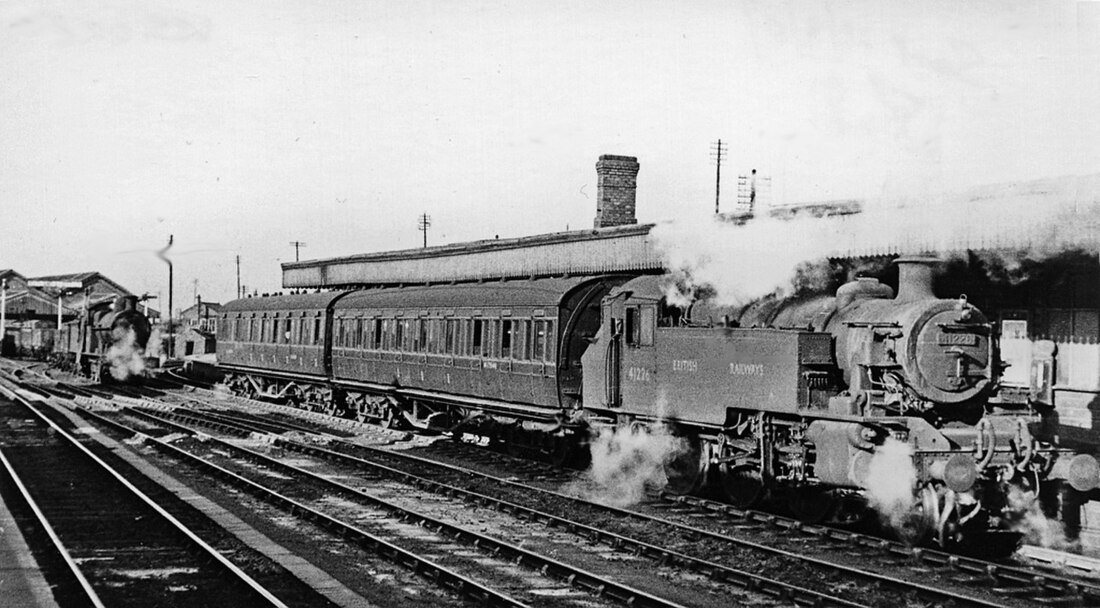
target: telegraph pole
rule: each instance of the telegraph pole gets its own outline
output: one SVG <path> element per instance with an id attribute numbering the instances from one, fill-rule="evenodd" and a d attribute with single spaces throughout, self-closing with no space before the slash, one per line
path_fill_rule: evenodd
<path id="1" fill-rule="evenodd" d="M 298 262 L 299 260 L 299 247 L 305 247 L 306 243 L 298 241 L 292 241 L 289 243 L 295 247 L 295 261 Z"/>
<path id="2" fill-rule="evenodd" d="M 418 228 L 423 234 L 423 247 L 426 248 L 427 246 L 427 233 L 428 229 L 431 225 L 431 219 L 429 215 L 424 213 L 418 218 Z"/>
<path id="3" fill-rule="evenodd" d="M 716 164 L 716 184 L 715 207 L 715 214 L 719 214 L 720 188 L 720 174 L 721 164 L 728 150 L 723 147 L 723 142 L 719 139 L 716 143 L 712 143 L 712 146 L 710 154 L 711 158 L 715 160 Z"/>
<path id="4" fill-rule="evenodd" d="M 237 283 L 236 298 L 242 298 L 242 292 L 240 274 L 240 255 L 236 255 L 236 277 Z"/>

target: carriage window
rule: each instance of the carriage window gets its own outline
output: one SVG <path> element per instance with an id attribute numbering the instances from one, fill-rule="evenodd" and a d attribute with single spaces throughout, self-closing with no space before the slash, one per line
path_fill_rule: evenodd
<path id="1" fill-rule="evenodd" d="M 444 353 L 449 354 L 453 354 L 455 345 L 455 329 L 456 319 L 449 318 L 444 321 L 445 325 L 444 332 L 445 332 L 444 347 Z"/>
<path id="2" fill-rule="evenodd" d="M 430 352 L 437 354 L 443 352 L 443 335 L 442 328 L 444 321 L 438 318 L 430 320 L 429 327 L 429 336 Z"/>
<path id="3" fill-rule="evenodd" d="M 395 319 L 395 333 L 393 349 L 397 351 L 403 350 L 404 342 L 406 320 L 399 319 Z"/>
<path id="4" fill-rule="evenodd" d="M 473 319 L 472 346 L 472 351 L 475 356 L 480 356 L 484 354 L 482 351 L 483 330 L 483 321 L 480 319 Z"/>
<path id="5" fill-rule="evenodd" d="M 546 322 L 541 320 L 536 320 L 533 327 L 532 344 L 532 358 L 535 360 L 540 360 L 544 358 L 544 353 L 546 341 Z"/>
<path id="6" fill-rule="evenodd" d="M 289 343 L 291 334 L 291 318 L 284 319 L 283 328 L 283 333 L 281 341 L 285 343 Z"/>
<path id="7" fill-rule="evenodd" d="M 500 320 L 490 320 L 483 324 L 484 334 L 482 341 L 482 356 L 493 357 L 499 356 L 499 344 L 496 340 L 496 336 L 499 334 Z"/>
<path id="8" fill-rule="evenodd" d="M 373 331 L 370 342 L 373 350 L 381 350 L 383 341 L 383 321 L 379 318 L 375 318 L 373 321 Z"/>
<path id="9" fill-rule="evenodd" d="M 639 344 L 642 346 L 652 346 L 654 343 L 654 329 L 656 313 L 654 306 L 646 306 L 641 309 L 641 313 L 639 323 Z"/>
<path id="10" fill-rule="evenodd" d="M 544 322 L 545 324 L 545 346 L 546 344 L 544 359 L 547 362 L 553 362 L 555 358 L 556 337 L 554 331 L 554 322 L 549 320 Z"/>
<path id="11" fill-rule="evenodd" d="M 512 354 L 512 320 L 503 320 L 501 323 L 500 358 L 510 358 Z"/>
<path id="12" fill-rule="evenodd" d="M 413 352 L 427 352 L 427 320 L 423 319 L 416 319 L 415 322 L 416 332 L 413 347 Z"/>
<path id="13" fill-rule="evenodd" d="M 525 320 L 523 323 L 523 359 L 528 360 L 532 360 L 532 346 L 534 339 L 532 332 L 532 320 Z"/>
<path id="14" fill-rule="evenodd" d="M 629 307 L 626 309 L 625 328 L 625 340 L 627 345 L 636 345 L 638 342 L 638 309 L 635 307 Z"/>
<path id="15" fill-rule="evenodd" d="M 471 319 L 462 319 L 457 321 L 456 334 L 456 354 L 466 357 L 469 353 L 469 341 Z"/>
<path id="16" fill-rule="evenodd" d="M 513 358 L 520 360 L 527 358 L 525 351 L 527 340 L 526 321 L 522 320 L 514 320 L 512 323 L 512 336 L 513 344 L 512 348 Z"/>

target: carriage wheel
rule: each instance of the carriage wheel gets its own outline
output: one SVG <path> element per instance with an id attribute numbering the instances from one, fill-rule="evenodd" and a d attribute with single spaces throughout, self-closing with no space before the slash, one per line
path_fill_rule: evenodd
<path id="1" fill-rule="evenodd" d="M 380 426 L 387 429 L 396 429 L 399 425 L 401 416 L 394 404 L 387 401 L 382 406 L 382 412 L 379 421 Z"/>

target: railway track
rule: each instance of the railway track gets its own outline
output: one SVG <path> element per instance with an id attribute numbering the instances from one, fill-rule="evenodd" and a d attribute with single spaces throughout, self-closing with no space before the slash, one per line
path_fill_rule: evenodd
<path id="1" fill-rule="evenodd" d="M 724 543 L 738 544 L 729 532 L 785 539 L 779 542 L 800 552 L 782 556 L 786 559 L 804 558 L 806 554 L 828 554 L 848 563 L 876 564 L 872 568 L 907 572 L 909 577 L 924 580 L 922 584 L 877 574 L 880 584 L 901 589 L 922 601 L 958 605 L 1092 605 L 1100 601 L 1100 593 L 1092 582 L 1030 569 L 914 549 L 870 537 L 817 526 L 807 526 L 770 515 L 737 511 L 718 503 L 673 497 L 639 510 L 623 510 L 597 506 L 513 480 L 518 476 L 530 482 L 557 482 L 565 475 L 561 470 L 539 463 L 526 463 L 521 470 L 509 466 L 511 481 L 446 465 L 438 460 L 491 461 L 499 468 L 501 456 L 452 442 L 439 442 L 428 449 L 431 460 L 412 458 L 410 454 L 371 449 L 339 440 L 332 435 L 350 435 L 330 428 L 325 439 L 331 452 L 348 452 L 361 459 L 368 452 L 371 460 L 395 465 L 394 459 L 406 461 L 403 467 L 417 469 L 422 479 L 406 481 L 445 494 L 460 495 L 472 477 L 479 480 L 472 485 L 507 487 L 537 503 L 563 501 L 566 510 L 593 509 L 620 521 L 645 522 L 664 521 L 697 544 L 703 539 L 708 546 L 722 536 Z M 197 423 L 229 433 L 317 433 L 323 429 L 327 418 L 317 415 L 313 421 L 290 423 L 265 417 L 209 412 L 180 414 Z M 191 394 L 179 395 L 167 390 L 163 397 L 177 406 L 206 407 L 226 406 L 226 402 L 255 407 L 255 402 L 192 390 Z M 644 542 L 632 545 L 637 553 L 654 555 L 662 563 L 692 564 L 691 558 L 669 549 L 653 549 Z M 523 506 L 495 498 L 499 491 L 488 494 L 469 493 L 462 499 L 478 505 L 494 504 L 497 508 L 518 514 Z M 580 532 L 588 538 L 617 546 L 631 545 L 632 539 L 614 531 L 589 528 Z M 584 525 L 531 510 L 522 517 L 580 531 Z M 333 460 L 344 456 L 317 453 L 318 447 L 275 438 L 279 448 L 297 450 Z M 847 587 L 852 596 L 851 581 L 865 575 L 850 569 L 832 583 Z M 721 573 L 706 564 L 689 566 L 718 579 L 738 578 L 730 572 Z M 132 405 L 157 405 L 143 396 L 120 399 Z M 887 605 L 895 603 L 881 597 L 866 605 Z M 408 476 L 399 463 L 389 475 Z M 279 411 L 284 408 L 264 404 L 267 409 Z M 759 587 L 760 582 L 748 582 L 747 588 Z M 743 554 L 732 561 L 745 562 Z M 362 463 L 353 466 L 374 466 Z"/>
<path id="2" fill-rule="evenodd" d="M 802 555 L 822 555 L 851 564 L 881 563 L 886 571 L 921 580 L 938 589 L 958 589 L 986 594 L 994 604 L 1090 605 L 1100 604 L 1100 593 L 1095 578 L 1085 569 L 1079 577 L 1073 568 L 1048 566 L 1041 562 L 1037 566 L 994 562 L 909 546 L 877 537 L 826 526 L 810 526 L 795 520 L 756 511 L 742 511 L 725 504 L 691 497 L 680 497 L 665 494 L 662 500 L 630 510 L 598 507 L 620 519 L 655 517 L 677 521 L 692 529 L 701 527 L 727 535 L 732 528 L 739 537 L 750 535 Z M 511 459 L 520 464 L 508 463 L 507 479 L 487 474 L 492 483 L 515 486 L 520 495 L 530 492 L 527 483 L 515 484 L 516 475 L 543 486 L 559 485 L 568 473 L 547 464 Z M 426 448 L 434 459 L 463 462 L 460 477 L 469 475 L 470 463 L 480 462 L 497 471 L 508 457 L 454 442 L 441 441 Z M 264 408 L 287 413 L 287 408 L 262 404 Z M 416 463 L 415 468 L 424 472 L 423 463 Z M 562 498 L 555 492 L 547 492 L 551 497 Z M 1047 564 L 1056 562 L 1048 557 Z M 574 497 L 563 497 L 575 502 Z"/>
<path id="3" fill-rule="evenodd" d="M 554 558 L 547 549 L 531 550 L 446 520 L 444 512 L 461 513 L 464 509 L 426 507 L 428 494 L 409 494 L 408 488 L 390 488 L 390 498 L 381 497 L 378 491 L 367 493 L 334 480 L 331 471 L 320 475 L 229 442 L 208 438 L 185 449 L 160 443 L 158 447 L 203 468 L 301 514 L 341 528 L 341 535 L 362 538 L 368 534 L 374 538 L 366 542 L 389 553 L 399 544 L 416 546 L 414 550 L 406 550 L 404 557 L 427 554 L 439 563 L 423 566 L 434 577 L 464 576 L 458 571 L 474 569 L 479 577 L 488 577 L 497 585 L 511 585 L 513 594 L 534 596 L 527 599 L 534 603 L 547 594 L 563 600 L 572 595 L 570 588 L 584 592 L 580 598 L 585 605 L 593 601 L 639 606 L 717 605 L 707 591 L 699 589 L 689 581 L 662 581 L 655 585 L 646 568 L 632 582 L 620 582 L 622 570 L 602 557 L 598 568 L 590 569 Z M 216 457 L 220 450 L 232 450 L 237 457 L 243 456 L 269 470 L 278 470 L 274 481 L 253 467 L 243 467 L 232 458 Z M 779 606 L 788 603 L 788 595 L 761 590 L 751 594 L 760 605 L 769 605 L 765 600 L 772 595 Z M 371 520 L 370 532 L 344 524 L 341 520 Z M 528 521 L 514 521 L 516 534 L 529 536 Z M 666 594 L 661 596 L 634 585 L 638 581 Z M 410 522 L 417 527 L 412 540 L 407 537 Z M 126 414 L 143 416 L 148 420 L 151 416 L 127 409 Z M 525 568 L 526 573 L 517 579 L 516 565 Z M 349 482 L 363 483 L 363 475 L 355 475 Z M 854 606 L 851 602 L 828 602 L 833 605 Z M 802 605 L 821 605 L 821 601 L 807 602 Z M 465 546 L 466 550 L 456 550 L 455 543 Z M 526 546 L 531 540 L 526 538 L 521 543 Z M 343 500 L 334 504 L 337 494 Z M 471 549 L 480 554 L 471 557 Z M 160 418 L 161 424 L 173 425 Z M 547 579 L 559 581 L 552 585 Z M 368 478 L 372 483 L 380 478 Z"/>
<path id="4" fill-rule="evenodd" d="M 523 513 L 524 518 L 575 531 L 588 539 L 602 541 L 614 547 L 629 547 L 632 552 L 650 556 L 663 565 L 677 564 L 681 567 L 703 573 L 715 580 L 727 584 L 732 580 L 749 588 L 775 587 L 777 595 L 791 595 L 790 590 L 760 574 L 732 568 L 622 534 L 528 508 L 481 493 L 468 491 L 440 481 L 438 472 L 431 476 L 413 475 L 382 466 L 382 474 L 404 478 L 405 483 L 413 484 L 480 505 L 490 505 L 510 513 Z M 808 578 L 827 580 L 826 589 L 830 586 L 843 588 L 848 596 L 859 597 L 858 589 L 852 589 L 853 581 L 862 579 L 867 588 L 874 587 L 878 596 L 883 586 L 892 588 L 900 602 L 913 595 L 935 602 L 954 602 L 958 605 L 1003 605 L 1000 599 L 991 601 L 955 592 L 948 591 L 819 560 L 807 560 L 801 555 L 758 547 L 751 548 L 770 553 L 769 557 L 811 564 L 820 571 L 809 574 Z M 216 429 L 220 432 L 243 434 L 293 430 L 303 431 L 302 427 L 252 418 L 247 420 L 223 413 L 178 411 L 172 414 L 177 420 Z M 296 442 L 274 439 L 276 446 L 333 460 L 347 459 L 346 455 Z M 373 460 L 406 460 L 405 466 L 424 471 L 426 463 L 443 470 L 449 468 L 417 459 L 410 460 L 408 455 L 373 450 Z M 681 525 L 679 531 L 698 540 L 730 542 L 730 538 Z M 804 603 L 817 604 L 840 600 L 823 592 L 804 594 Z M 378 465 L 356 460 L 353 467 L 371 467 L 371 476 L 380 474 Z M 670 522 L 650 517 L 646 526 L 669 526 Z M 452 466 L 447 474 L 468 478 L 470 471 L 455 471 Z M 722 560 L 723 564 L 745 562 L 744 554 L 732 559 Z M 343 445 L 347 450 L 372 452 L 360 446 Z M 881 596 L 868 601 L 864 605 L 883 605 Z M 485 478 L 491 485 L 500 486 L 502 480 Z M 661 536 L 664 532 L 649 530 L 649 536 Z M 530 492 L 530 487 L 517 487 L 522 492 Z M 830 569 L 832 573 L 822 574 L 821 569 Z M 775 564 L 767 564 L 764 568 L 773 568 Z M 756 557 L 755 562 L 767 561 Z"/>
<path id="5" fill-rule="evenodd" d="M 10 399 L 0 400 L 0 460 L 5 500 L 30 532 L 27 536 L 62 606 L 286 606 L 283 600 L 213 548 L 197 532 L 168 512 L 75 437 L 52 421 L 37 405 L 15 393 L 6 390 Z M 328 605 L 319 599 L 294 595 L 293 602 L 302 605 Z"/>

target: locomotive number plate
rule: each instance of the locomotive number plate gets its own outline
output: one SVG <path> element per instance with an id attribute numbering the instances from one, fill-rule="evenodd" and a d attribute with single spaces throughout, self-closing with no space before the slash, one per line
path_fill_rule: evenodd
<path id="1" fill-rule="evenodd" d="M 978 337 L 974 334 L 956 333 L 941 333 L 938 338 L 937 344 L 947 346 L 976 346 Z"/>

